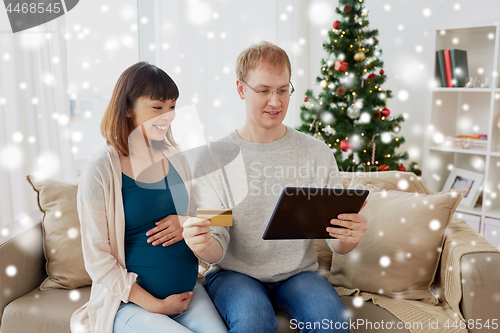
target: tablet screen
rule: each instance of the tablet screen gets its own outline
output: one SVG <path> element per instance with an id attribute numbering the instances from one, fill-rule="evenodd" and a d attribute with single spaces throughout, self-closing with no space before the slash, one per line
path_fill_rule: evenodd
<path id="1" fill-rule="evenodd" d="M 327 227 L 331 227 L 330 221 L 343 213 L 358 213 L 370 191 L 365 190 L 343 189 L 314 188 L 302 187 L 286 187 L 283 190 L 262 238 L 267 240 L 290 239 L 333 239 L 326 230 Z"/>

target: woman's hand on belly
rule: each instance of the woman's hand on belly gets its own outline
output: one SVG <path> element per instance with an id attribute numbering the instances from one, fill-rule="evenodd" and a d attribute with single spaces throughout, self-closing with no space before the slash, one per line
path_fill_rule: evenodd
<path id="1" fill-rule="evenodd" d="M 169 315 L 174 315 L 183 313 L 187 308 L 194 294 L 194 291 L 184 292 L 185 293 L 171 295 L 165 298 L 166 299 L 159 300 L 158 307 L 158 313 Z"/>
<path id="2" fill-rule="evenodd" d="M 182 234 L 183 230 L 182 225 L 189 217 L 174 215 L 170 215 L 155 223 L 156 227 L 148 231 L 145 235 L 149 237 L 147 241 L 148 243 L 152 243 L 153 247 L 161 244 L 165 247 L 174 244 L 184 238 Z"/>
<path id="3" fill-rule="evenodd" d="M 180 314 L 184 312 L 189 304 L 195 292 L 190 291 L 179 294 L 174 294 L 162 299 L 156 298 L 149 293 L 136 283 L 133 284 L 128 300 L 134 303 L 153 313 L 158 313 L 168 315 Z"/>

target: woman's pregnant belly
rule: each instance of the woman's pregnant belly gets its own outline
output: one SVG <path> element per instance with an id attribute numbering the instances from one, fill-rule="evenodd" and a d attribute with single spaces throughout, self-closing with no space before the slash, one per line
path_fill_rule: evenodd
<path id="1" fill-rule="evenodd" d="M 138 241 L 133 244 L 126 244 L 126 262 L 127 270 L 138 274 L 137 283 L 156 298 L 163 299 L 173 294 L 177 294 L 193 290 L 196 283 L 198 271 L 198 260 L 187 245 L 184 240 L 182 240 L 172 245 L 165 247 L 161 245 L 154 246 L 146 242 L 147 236 Z"/>

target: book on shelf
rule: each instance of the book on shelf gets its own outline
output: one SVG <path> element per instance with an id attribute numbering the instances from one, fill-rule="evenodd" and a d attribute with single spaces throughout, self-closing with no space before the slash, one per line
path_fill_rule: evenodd
<path id="1" fill-rule="evenodd" d="M 437 61 L 436 64 L 436 68 L 439 75 L 436 76 L 439 76 L 441 79 L 441 85 L 442 87 L 446 87 L 447 86 L 445 69 L 444 64 L 443 50 L 440 50 L 436 52 Z"/>
<path id="2" fill-rule="evenodd" d="M 485 134 L 468 134 L 466 135 L 458 135 L 454 137 L 459 138 L 467 138 L 477 140 L 487 140 L 487 135 Z"/>
<path id="3" fill-rule="evenodd" d="M 444 60 L 445 74 L 446 72 L 447 87 L 453 87 L 453 77 L 452 72 L 451 61 L 450 50 L 444 50 L 443 53 Z"/>
<path id="4" fill-rule="evenodd" d="M 466 149 L 469 148 L 486 149 L 488 144 L 487 135 L 485 134 L 469 134 L 465 135 L 458 135 L 454 137 L 455 145 Z"/>
<path id="5" fill-rule="evenodd" d="M 439 145 L 443 147 L 459 147 L 465 149 L 476 148 L 474 149 L 486 150 L 488 143 L 487 135 L 483 134 L 468 134 L 466 135 L 458 135 L 454 137 L 446 137 L 446 140 Z"/>
<path id="6" fill-rule="evenodd" d="M 452 50 L 438 50 L 436 53 L 436 74 L 441 80 L 441 87 L 465 87 L 469 73 L 468 70 L 467 51 L 454 49 Z"/>
<path id="7" fill-rule="evenodd" d="M 463 50 L 453 49 L 455 50 L 450 50 L 451 61 L 452 69 L 452 73 L 454 81 L 454 87 L 465 87 L 467 82 L 467 78 L 469 75 L 468 71 L 467 52 Z"/>

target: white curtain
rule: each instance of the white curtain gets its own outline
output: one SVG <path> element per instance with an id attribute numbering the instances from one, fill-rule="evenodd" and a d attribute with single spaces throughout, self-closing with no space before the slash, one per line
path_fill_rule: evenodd
<path id="1" fill-rule="evenodd" d="M 70 119 L 69 101 L 67 91 L 66 46 L 64 35 L 65 31 L 64 16 L 35 28 L 14 34 L 11 32 L 6 13 L 0 10 L 0 76 L 0 226 L 4 226 L 13 221 L 37 209 L 36 195 L 25 179 L 28 174 L 61 181 L 76 182 L 76 177 L 71 150 Z"/>
<path id="2" fill-rule="evenodd" d="M 309 1 L 301 0 L 258 0 L 250 1 L 178 0 L 167 1 L 155 0 L 140 0 L 138 5 L 140 46 L 140 58 L 160 66 L 172 77 L 179 87 L 180 95 L 178 106 L 195 104 L 206 136 L 210 141 L 221 138 L 242 125 L 245 119 L 245 108 L 236 91 L 235 64 L 238 54 L 253 43 L 265 40 L 276 44 L 286 49 L 292 64 L 292 79 L 296 92 L 291 101 L 285 123 L 291 126 L 296 126 L 300 124 L 299 114 L 305 90 L 313 86 L 309 79 L 309 28 L 308 17 Z"/>

